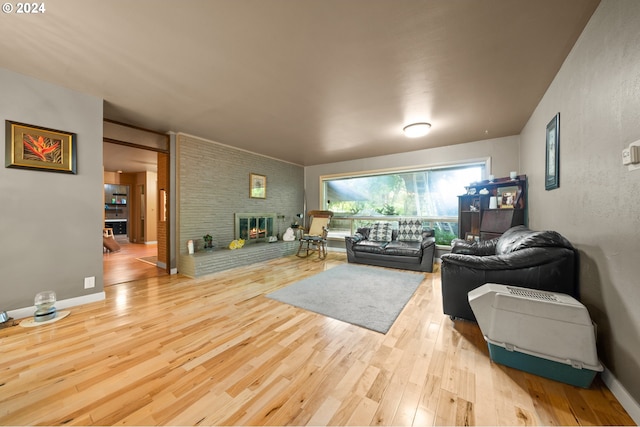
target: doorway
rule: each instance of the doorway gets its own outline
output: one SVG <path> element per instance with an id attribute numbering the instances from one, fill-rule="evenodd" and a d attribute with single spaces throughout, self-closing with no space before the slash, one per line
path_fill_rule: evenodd
<path id="1" fill-rule="evenodd" d="M 169 236 L 169 223 L 165 202 L 169 185 L 169 168 L 168 135 L 146 130 L 115 122 L 104 120 L 103 156 L 105 197 L 105 227 L 115 226 L 114 237 L 120 246 L 119 252 L 103 252 L 104 285 L 107 286 L 128 281 L 168 275 L 170 271 Z"/>

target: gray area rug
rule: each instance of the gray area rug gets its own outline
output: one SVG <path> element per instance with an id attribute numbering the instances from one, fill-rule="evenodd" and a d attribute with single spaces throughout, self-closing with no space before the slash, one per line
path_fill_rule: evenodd
<path id="1" fill-rule="evenodd" d="M 269 298 L 346 322 L 367 328 L 384 334 L 388 331 L 425 276 L 424 274 L 389 270 L 351 264 L 343 264 L 305 279 L 266 295 Z"/>

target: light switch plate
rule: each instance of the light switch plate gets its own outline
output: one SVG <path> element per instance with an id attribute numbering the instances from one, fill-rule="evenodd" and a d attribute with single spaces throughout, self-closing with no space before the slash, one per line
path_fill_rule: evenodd
<path id="1" fill-rule="evenodd" d="M 622 150 L 622 157 L 623 165 L 626 165 L 629 171 L 636 170 L 640 169 L 640 140 L 630 143 L 628 147 Z"/>

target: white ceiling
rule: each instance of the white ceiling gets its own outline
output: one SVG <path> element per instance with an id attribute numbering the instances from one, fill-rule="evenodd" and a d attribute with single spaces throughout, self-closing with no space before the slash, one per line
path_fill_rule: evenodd
<path id="1" fill-rule="evenodd" d="M 146 171 L 157 172 L 157 152 L 110 143 L 103 143 L 103 162 L 104 170 L 114 172 L 119 171 L 132 173 Z"/>
<path id="2" fill-rule="evenodd" d="M 519 134 L 600 0 L 114 0 L 56 0 L 43 3 L 47 11 L 37 15 L 0 14 L 0 67 L 104 98 L 104 117 L 158 131 L 183 132 L 302 165 L 311 165 L 422 149 Z M 401 135 L 403 125 L 422 120 L 433 124 L 430 135 L 409 140 Z"/>

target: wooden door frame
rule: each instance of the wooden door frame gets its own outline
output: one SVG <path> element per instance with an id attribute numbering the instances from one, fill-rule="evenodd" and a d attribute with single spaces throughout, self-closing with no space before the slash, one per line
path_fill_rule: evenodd
<path id="1" fill-rule="evenodd" d="M 167 173 L 163 175 L 165 178 L 162 183 L 158 173 L 157 199 L 159 205 L 160 199 L 160 192 L 165 191 L 169 201 L 170 191 L 170 137 L 168 134 L 155 131 L 107 119 L 103 121 L 126 127 L 162 136 L 166 138 L 166 149 L 148 146 L 131 142 L 114 139 L 103 136 L 103 143 L 110 143 L 159 153 L 166 154 L 165 159 L 166 163 L 165 166 Z M 171 224 L 170 208 L 166 210 L 166 229 L 163 237 L 166 243 L 164 246 L 164 257 L 166 260 L 165 271 L 171 275 L 171 242 L 170 238 Z M 160 253 L 158 252 L 158 258 L 161 259 Z M 158 221 L 157 229 L 161 222 Z M 160 245 L 158 245 L 158 251 L 160 250 Z M 160 161 L 158 158 L 158 168 Z M 157 237 L 160 238 L 160 232 Z M 157 212 L 161 212 L 158 208 Z"/>

